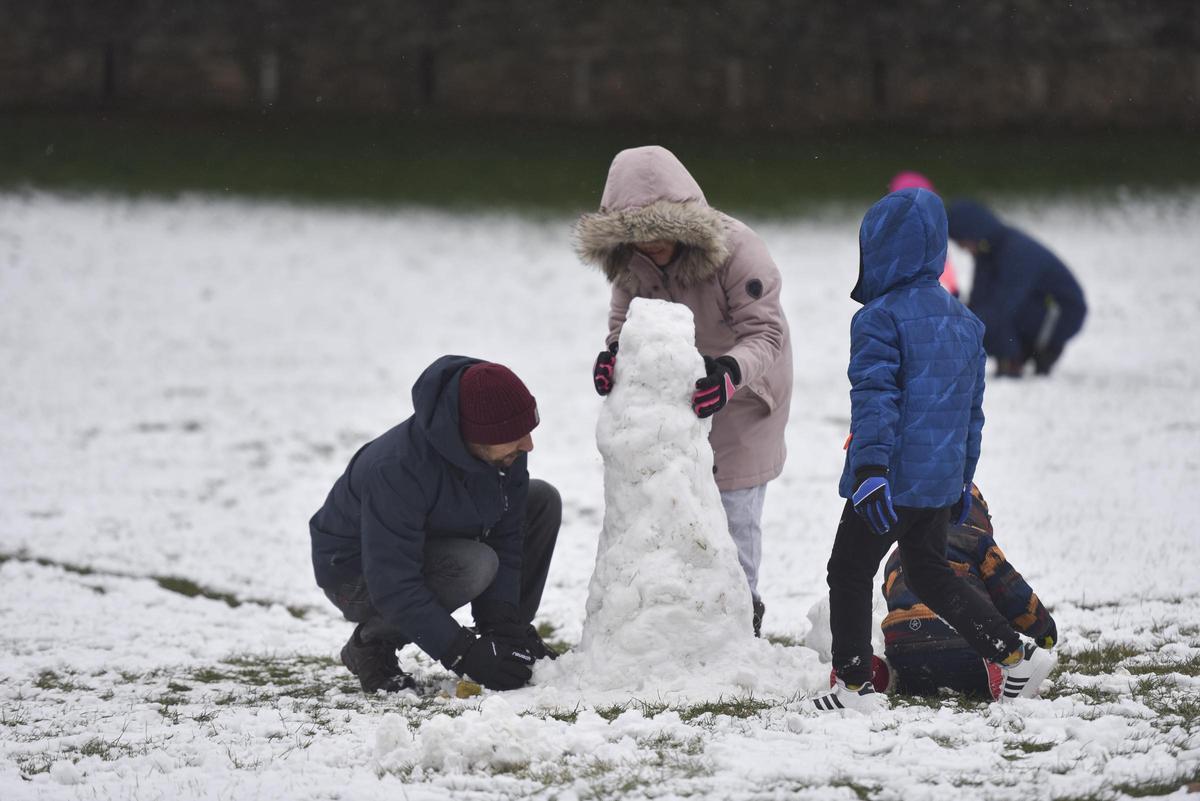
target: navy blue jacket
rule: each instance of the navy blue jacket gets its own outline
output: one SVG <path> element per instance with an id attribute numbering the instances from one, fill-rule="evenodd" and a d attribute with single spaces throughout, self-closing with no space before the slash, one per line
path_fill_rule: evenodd
<path id="1" fill-rule="evenodd" d="M 985 347 L 990 354 L 1000 358 L 1022 361 L 1029 356 L 1022 341 L 1033 338 L 1044 311 L 1046 296 L 1052 297 L 1064 310 L 1064 317 L 1081 322 L 1087 310 L 1082 288 L 1064 263 L 1048 249 L 1021 231 L 1005 225 L 987 208 L 972 200 L 958 200 L 951 204 L 948 214 L 950 237 L 956 241 L 976 241 L 981 243 L 980 251 L 974 258 L 974 276 L 969 301 L 970 308 L 986 325 Z M 1078 329 L 1077 325 L 1060 325 L 1051 335 L 1048 346 L 1060 350 L 1066 339 Z M 1022 335 L 1024 327 L 1033 329 Z"/>
<path id="2" fill-rule="evenodd" d="M 850 296 L 865 305 L 852 318 L 849 376 L 851 387 L 851 437 L 839 489 L 842 497 L 849 498 L 862 475 L 871 470 L 886 469 L 896 505 L 935 509 L 953 504 L 972 480 L 980 452 L 986 358 L 982 346 L 983 324 L 938 283 L 947 251 L 946 214 L 939 197 L 924 189 L 906 189 L 886 196 L 867 212 L 860 229 L 860 278 Z"/>
<path id="3" fill-rule="evenodd" d="M 412 389 L 414 415 L 358 450 L 324 502 L 310 522 L 313 564 L 318 586 L 329 589 L 364 575 L 374 608 L 434 659 L 440 659 L 462 630 L 425 584 L 422 573 L 424 544 L 429 537 L 460 537 L 480 540 L 496 550 L 501 565 L 493 582 L 478 600 L 518 604 L 522 550 L 521 531 L 529 482 L 526 453 L 504 472 L 470 455 L 461 437 L 458 422 L 459 380 L 464 369 L 480 360 L 459 356 L 443 356 L 425 370 Z"/>

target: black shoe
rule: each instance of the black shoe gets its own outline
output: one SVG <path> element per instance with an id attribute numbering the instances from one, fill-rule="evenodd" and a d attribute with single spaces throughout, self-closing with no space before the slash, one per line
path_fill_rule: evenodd
<path id="1" fill-rule="evenodd" d="M 752 621 L 754 636 L 761 637 L 761 631 L 762 621 L 765 614 L 765 604 L 760 600 L 754 600 L 752 603 L 753 614 Z"/>
<path id="2" fill-rule="evenodd" d="M 1053 367 L 1062 354 L 1062 348 L 1049 348 L 1049 347 L 1035 353 L 1033 357 L 1036 375 L 1049 375 Z"/>
<path id="3" fill-rule="evenodd" d="M 369 695 L 381 690 L 388 693 L 393 693 L 416 688 L 416 683 L 412 676 L 401 669 L 398 662 L 395 645 L 377 641 L 362 641 L 360 637 L 361 623 L 342 649 L 340 654 L 342 662 L 351 673 L 358 677 L 363 691 Z"/>

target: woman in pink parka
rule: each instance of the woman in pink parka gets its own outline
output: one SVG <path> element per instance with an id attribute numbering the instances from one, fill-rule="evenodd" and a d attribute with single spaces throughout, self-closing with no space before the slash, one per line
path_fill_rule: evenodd
<path id="1" fill-rule="evenodd" d="M 710 438 L 715 457 L 714 475 L 753 600 L 755 635 L 759 635 L 764 608 L 757 585 L 761 554 L 761 520 L 766 484 L 781 473 L 786 453 L 784 438 L 792 390 L 792 358 L 789 327 L 780 302 L 781 275 L 761 239 L 746 225 L 710 207 L 694 178 L 671 152 L 657 145 L 623 150 L 612 161 L 598 213 L 582 215 L 574 229 L 576 250 L 582 261 L 601 267 L 612 288 L 606 349 L 596 359 L 593 382 L 601 396 L 611 390 L 620 334 L 630 302 L 635 297 L 659 299 L 685 304 L 694 314 L 697 348 L 704 357 L 707 374 L 697 379 L 692 406 L 700 418 L 714 415 Z"/>

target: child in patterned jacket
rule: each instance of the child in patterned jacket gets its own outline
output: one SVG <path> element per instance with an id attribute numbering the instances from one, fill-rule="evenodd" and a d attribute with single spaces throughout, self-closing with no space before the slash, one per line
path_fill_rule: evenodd
<path id="1" fill-rule="evenodd" d="M 882 624 L 890 688 L 907 695 L 937 695 L 943 688 L 978 698 L 999 699 L 1003 680 L 999 666 L 984 659 L 950 626 L 917 598 L 906 580 L 899 549 L 894 549 L 886 562 L 883 592 L 889 611 Z M 1055 621 L 1036 593 L 1007 559 L 995 542 L 988 506 L 977 486 L 971 485 L 973 499 L 967 521 L 950 527 L 947 540 L 947 557 L 955 571 L 984 596 L 1015 629 L 1034 640 L 1041 648 L 1052 649 L 1059 638 Z"/>

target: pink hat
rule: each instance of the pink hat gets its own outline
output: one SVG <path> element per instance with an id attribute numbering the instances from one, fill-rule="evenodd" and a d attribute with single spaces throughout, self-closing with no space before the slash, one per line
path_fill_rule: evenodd
<path id="1" fill-rule="evenodd" d="M 891 180 L 888 187 L 889 193 L 911 188 L 919 188 L 936 192 L 930 180 L 922 174 L 914 171 L 903 171 L 896 174 Z"/>

